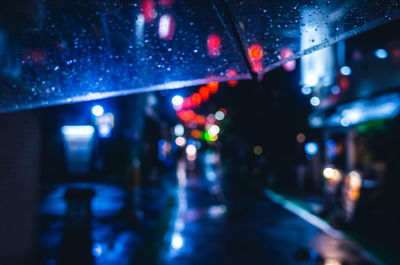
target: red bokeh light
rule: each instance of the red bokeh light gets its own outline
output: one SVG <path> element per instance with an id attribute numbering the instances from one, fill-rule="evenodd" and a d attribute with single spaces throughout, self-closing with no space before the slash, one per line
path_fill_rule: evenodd
<path id="1" fill-rule="evenodd" d="M 209 88 L 206 86 L 202 86 L 201 88 L 200 86 L 199 93 L 203 101 L 207 101 L 209 99 L 210 93 Z"/>
<path id="2" fill-rule="evenodd" d="M 238 84 L 238 80 L 231 80 L 227 82 L 230 87 L 234 87 Z"/>
<path id="3" fill-rule="evenodd" d="M 253 64 L 252 68 L 255 73 L 256 71 L 256 73 L 261 71 L 262 69 L 262 64 L 260 63 L 257 63 Z"/>
<path id="4" fill-rule="evenodd" d="M 143 0 L 142 5 L 142 13 L 144 17 L 145 23 L 149 23 L 153 22 L 157 15 L 155 8 L 155 4 L 153 0 Z"/>
<path id="5" fill-rule="evenodd" d="M 204 116 L 200 115 L 197 115 L 195 118 L 196 123 L 200 125 L 204 125 L 206 120 Z"/>
<path id="6" fill-rule="evenodd" d="M 257 44 L 253 44 L 249 49 L 248 54 L 249 52 L 249 56 L 251 60 L 251 61 L 256 62 L 260 62 L 263 57 L 263 49 L 261 45 Z"/>
<path id="7" fill-rule="evenodd" d="M 177 116 L 182 120 L 186 122 L 188 122 L 194 119 L 196 115 L 193 110 L 182 110 L 184 111 L 179 111 L 177 112 Z"/>
<path id="8" fill-rule="evenodd" d="M 208 53 L 210 57 L 215 58 L 219 56 L 221 52 L 221 48 L 222 44 L 220 37 L 216 34 L 211 34 L 208 36 L 207 43 Z"/>
<path id="9" fill-rule="evenodd" d="M 184 98 L 184 100 L 182 106 L 183 109 L 191 108 L 192 106 L 192 102 L 191 98 Z"/>
<path id="10" fill-rule="evenodd" d="M 209 87 L 210 94 L 214 94 L 218 92 L 219 84 L 219 82 L 210 82 L 208 83 L 207 84 L 208 89 Z"/>
<path id="11" fill-rule="evenodd" d="M 262 68 L 263 49 L 261 45 L 257 44 L 252 44 L 248 50 L 248 53 L 250 60 L 252 64 L 252 70 L 255 72 L 259 72 L 261 71 L 263 67 Z"/>
<path id="12" fill-rule="evenodd" d="M 224 108 L 220 108 L 219 111 L 223 112 L 226 117 L 227 114 L 227 110 Z"/>
<path id="13" fill-rule="evenodd" d="M 238 73 L 234 70 L 228 70 L 227 75 L 227 76 L 232 77 L 236 76 L 237 74 Z M 237 85 L 238 81 L 236 80 L 231 80 L 227 82 L 230 87 L 233 87 Z"/>
<path id="14" fill-rule="evenodd" d="M 202 98 L 199 93 L 195 93 L 191 96 L 191 100 L 194 107 L 198 107 L 201 103 L 202 102 Z"/>
<path id="15" fill-rule="evenodd" d="M 344 76 L 341 76 L 339 79 L 339 87 L 344 91 L 346 91 L 349 87 L 350 86 L 350 82 L 348 78 Z"/>

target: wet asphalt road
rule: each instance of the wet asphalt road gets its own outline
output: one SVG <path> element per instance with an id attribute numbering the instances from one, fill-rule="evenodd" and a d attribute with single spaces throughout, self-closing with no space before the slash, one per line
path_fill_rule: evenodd
<path id="1" fill-rule="evenodd" d="M 177 175 L 179 186 L 176 194 L 177 206 L 167 234 L 164 240 L 165 244 L 159 259 L 159 264 L 172 264 L 176 265 L 185 264 L 264 264 L 319 264 L 332 265 L 347 264 L 351 265 L 362 264 L 376 264 L 369 260 L 358 246 L 344 238 L 339 239 L 329 236 L 314 226 L 264 197 L 261 192 L 250 185 L 250 181 L 244 177 L 232 177 L 224 176 L 212 165 L 205 164 L 202 170 L 188 170 L 186 163 L 182 161 L 178 164 Z"/>

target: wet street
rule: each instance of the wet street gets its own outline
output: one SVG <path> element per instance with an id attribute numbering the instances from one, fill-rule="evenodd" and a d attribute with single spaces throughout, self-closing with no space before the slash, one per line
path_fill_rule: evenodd
<path id="1" fill-rule="evenodd" d="M 132 198 L 134 207 L 129 214 L 124 208 L 127 196 L 122 189 L 115 186 L 101 184 L 91 185 L 95 195 L 91 202 L 92 220 L 90 230 L 84 230 L 90 240 L 79 247 L 82 255 L 91 251 L 92 261 L 78 264 L 172 264 L 176 265 L 199 264 L 309 264 L 337 265 L 380 264 L 376 260 L 322 220 L 289 202 L 270 190 L 266 190 L 253 179 L 245 176 L 238 166 L 225 167 L 219 162 L 219 156 L 215 153 L 209 152 L 197 159 L 196 163 L 182 159 L 177 162 L 176 173 L 164 178 L 164 184 L 158 187 L 143 187 L 135 191 Z M 40 211 L 43 221 L 41 233 L 42 264 L 59 264 L 60 253 L 78 253 L 78 243 L 83 238 L 84 232 L 79 234 L 68 243 L 65 239 L 69 232 L 65 218 L 67 207 L 64 194 L 68 188 L 83 189 L 90 184 L 75 184 L 71 183 L 53 187 L 42 200 Z"/>
<path id="2" fill-rule="evenodd" d="M 181 161 L 178 165 L 177 174 L 179 187 L 176 194 L 177 204 L 174 217 L 170 223 L 169 230 L 164 240 L 165 244 L 160 257 L 160 264 L 324 264 L 328 265 L 351 264 L 377 264 L 366 257 L 368 255 L 353 243 L 345 239 L 343 235 L 325 224 L 320 225 L 317 217 L 304 215 L 301 218 L 268 199 L 262 191 L 250 185 L 252 181 L 243 177 L 235 176 L 222 176 L 218 170 L 205 159 L 204 166 L 201 171 L 189 168 L 194 166 Z M 319 228 L 310 223 L 316 224 Z M 326 232 L 321 231 L 322 227 Z"/>

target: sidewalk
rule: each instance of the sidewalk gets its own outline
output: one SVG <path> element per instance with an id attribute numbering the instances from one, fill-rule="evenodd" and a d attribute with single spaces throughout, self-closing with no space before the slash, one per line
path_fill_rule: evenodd
<path id="1" fill-rule="evenodd" d="M 322 196 L 310 196 L 302 195 L 302 196 L 285 193 L 271 189 L 265 189 L 264 193 L 267 198 L 308 222 L 309 223 L 317 227 L 322 231 L 334 237 L 340 237 L 348 239 L 361 247 L 365 255 L 376 264 L 382 264 L 395 265 L 400 264 L 400 258 L 395 253 L 391 253 L 371 241 L 364 235 L 357 234 L 357 233 L 348 229 L 346 230 L 342 230 L 332 227 L 328 220 L 319 216 L 323 207 L 323 200 Z"/>

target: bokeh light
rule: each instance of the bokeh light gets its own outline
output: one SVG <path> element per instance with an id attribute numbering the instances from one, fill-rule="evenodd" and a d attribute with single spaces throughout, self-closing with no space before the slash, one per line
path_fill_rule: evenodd
<path id="1" fill-rule="evenodd" d="M 299 133 L 296 135 L 296 139 L 298 143 L 304 143 L 306 139 L 305 135 L 303 133 Z"/>
<path id="2" fill-rule="evenodd" d="M 207 39 L 207 43 L 208 53 L 211 58 L 215 58 L 219 56 L 221 53 L 222 42 L 220 38 L 217 34 L 210 34 Z"/>
<path id="3" fill-rule="evenodd" d="M 186 139 L 184 137 L 180 136 L 175 139 L 175 144 L 180 147 L 183 147 L 186 143 Z"/>
<path id="4" fill-rule="evenodd" d="M 314 142 L 308 142 L 310 143 L 306 143 L 305 148 L 304 146 L 306 154 L 313 156 L 317 154 L 319 149 L 318 144 Z"/>
<path id="5" fill-rule="evenodd" d="M 184 244 L 184 242 L 182 236 L 178 233 L 174 233 L 172 237 L 171 243 L 171 247 L 176 250 L 178 250 L 182 248 Z"/>
<path id="6" fill-rule="evenodd" d="M 375 56 L 379 59 L 386 59 L 388 56 L 388 52 L 384 49 L 377 49 L 375 52 Z"/>
<path id="7" fill-rule="evenodd" d="M 173 106 L 178 108 L 181 107 L 184 101 L 183 97 L 178 95 L 177 95 L 172 98 L 172 102 Z"/>
<path id="8" fill-rule="evenodd" d="M 310 95 L 312 92 L 312 88 L 308 86 L 303 86 L 301 89 L 302 94 L 306 95 Z"/>
<path id="9" fill-rule="evenodd" d="M 315 107 L 320 105 L 320 99 L 317 97 L 315 96 L 310 99 L 310 103 L 312 106 L 316 106 Z"/>
<path id="10" fill-rule="evenodd" d="M 210 94 L 214 94 L 218 92 L 219 84 L 219 82 L 209 82 L 208 84 L 207 82 L 207 86 L 209 89 Z"/>
<path id="11" fill-rule="evenodd" d="M 215 115 L 216 120 L 221 121 L 225 118 L 225 116 L 224 112 L 223 112 L 219 110 L 219 111 L 216 112 Z"/>
<path id="12" fill-rule="evenodd" d="M 160 17 L 158 28 L 158 32 L 160 39 L 167 40 L 171 40 L 173 37 L 175 29 L 175 20 L 173 16 L 168 14 L 165 14 Z"/>
<path id="13" fill-rule="evenodd" d="M 340 68 L 340 73 L 344 76 L 348 76 L 352 74 L 352 69 L 348 66 L 344 66 Z"/>
<path id="14" fill-rule="evenodd" d="M 208 130 L 210 136 L 214 136 L 218 135 L 220 131 L 220 127 L 217 125 L 212 125 Z"/>
<path id="15" fill-rule="evenodd" d="M 92 107 L 91 111 L 94 116 L 99 117 L 103 115 L 104 113 L 104 109 L 103 107 L 99 105 L 96 105 Z"/>
<path id="16" fill-rule="evenodd" d="M 177 124 L 174 128 L 174 134 L 177 136 L 183 136 L 184 134 L 184 126 L 180 124 Z"/>
<path id="17" fill-rule="evenodd" d="M 263 151 L 263 148 L 262 147 L 257 145 L 257 147 L 256 145 L 253 149 L 253 153 L 258 156 L 261 155 L 262 155 Z"/>

